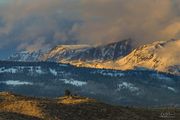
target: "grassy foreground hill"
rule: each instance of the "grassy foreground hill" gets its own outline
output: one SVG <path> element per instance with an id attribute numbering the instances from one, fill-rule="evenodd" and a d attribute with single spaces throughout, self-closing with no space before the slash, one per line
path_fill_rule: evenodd
<path id="1" fill-rule="evenodd" d="M 156 108 L 150 109 L 140 108 L 136 108 L 124 107 L 108 105 L 89 98 L 74 96 L 69 96 L 61 97 L 56 99 L 36 98 L 17 95 L 11 93 L 5 92 L 0 92 L 0 120 L 180 120 L 180 109 L 174 108 Z"/>

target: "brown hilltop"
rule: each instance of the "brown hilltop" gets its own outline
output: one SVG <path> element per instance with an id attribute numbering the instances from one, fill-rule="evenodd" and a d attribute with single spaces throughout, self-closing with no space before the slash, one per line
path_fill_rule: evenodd
<path id="1" fill-rule="evenodd" d="M 113 106 L 98 102 L 95 100 L 83 97 L 73 96 L 68 96 L 62 97 L 55 99 L 51 99 L 37 98 L 21 96 L 6 92 L 1 92 L 0 95 L 0 120 L 161 120 L 160 116 L 162 112 L 165 113 L 171 113 L 175 116 L 173 116 L 173 120 L 180 120 L 180 110 L 178 109 L 152 109 L 134 108 L 115 106 Z"/>

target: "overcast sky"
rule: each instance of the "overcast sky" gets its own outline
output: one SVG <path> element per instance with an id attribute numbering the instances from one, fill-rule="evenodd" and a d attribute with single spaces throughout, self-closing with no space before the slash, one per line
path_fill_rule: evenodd
<path id="1" fill-rule="evenodd" d="M 119 41 L 128 38 L 132 38 L 138 45 L 147 43 L 158 40 L 163 40 L 180 37 L 180 0 L 0 0 L 0 58 L 6 57 L 13 52 L 17 51 L 26 50 L 32 51 L 37 50 L 40 48 L 45 48 L 52 47 L 58 44 L 102 44 L 111 42 L 115 41 Z"/>

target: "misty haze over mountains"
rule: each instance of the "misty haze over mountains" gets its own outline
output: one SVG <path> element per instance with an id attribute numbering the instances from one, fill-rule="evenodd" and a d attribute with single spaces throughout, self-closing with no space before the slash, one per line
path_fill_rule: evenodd
<path id="1" fill-rule="evenodd" d="M 179 22 L 180 16 L 179 18 L 180 5 L 179 0 L 108 0 L 37 0 L 0 0 L 0 57 L 4 58 L 11 53 L 15 51 L 36 51 L 40 48 L 51 48 L 56 45 L 61 44 L 89 44 L 94 45 L 105 44 L 110 43 L 128 38 L 133 38 L 133 43 L 137 43 L 137 46 L 146 44 L 158 40 L 167 40 L 173 38 L 179 38 L 180 23 Z"/>

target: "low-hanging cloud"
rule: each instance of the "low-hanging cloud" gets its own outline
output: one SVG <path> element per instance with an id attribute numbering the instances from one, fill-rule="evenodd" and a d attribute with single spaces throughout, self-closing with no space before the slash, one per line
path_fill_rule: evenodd
<path id="1" fill-rule="evenodd" d="M 89 44 L 102 44 L 114 41 L 122 40 L 128 38 L 132 38 L 136 44 L 140 45 L 146 43 L 161 39 L 167 39 L 176 38 L 180 37 L 180 1 L 178 0 L 7 0 L 7 2 L 0 3 L 0 41 L 1 43 L 0 48 L 8 47 L 13 46 L 8 44 L 17 43 L 16 50 L 26 50 L 33 51 L 43 47 L 51 47 L 58 44 L 74 44 L 78 43 Z"/>
<path id="2" fill-rule="evenodd" d="M 177 37 L 180 30 L 179 26 L 175 26 L 180 23 L 179 10 L 180 2 L 177 0 L 94 0 L 88 1 L 90 0 L 84 0 L 85 8 L 85 18 L 86 24 L 82 27 L 82 31 L 81 31 L 83 39 L 88 39 L 92 42 L 96 42 L 99 40 L 100 43 L 106 41 L 104 42 L 114 41 L 127 38 L 131 38 L 136 40 L 136 43 L 142 44 L 160 39 L 168 39 Z"/>

